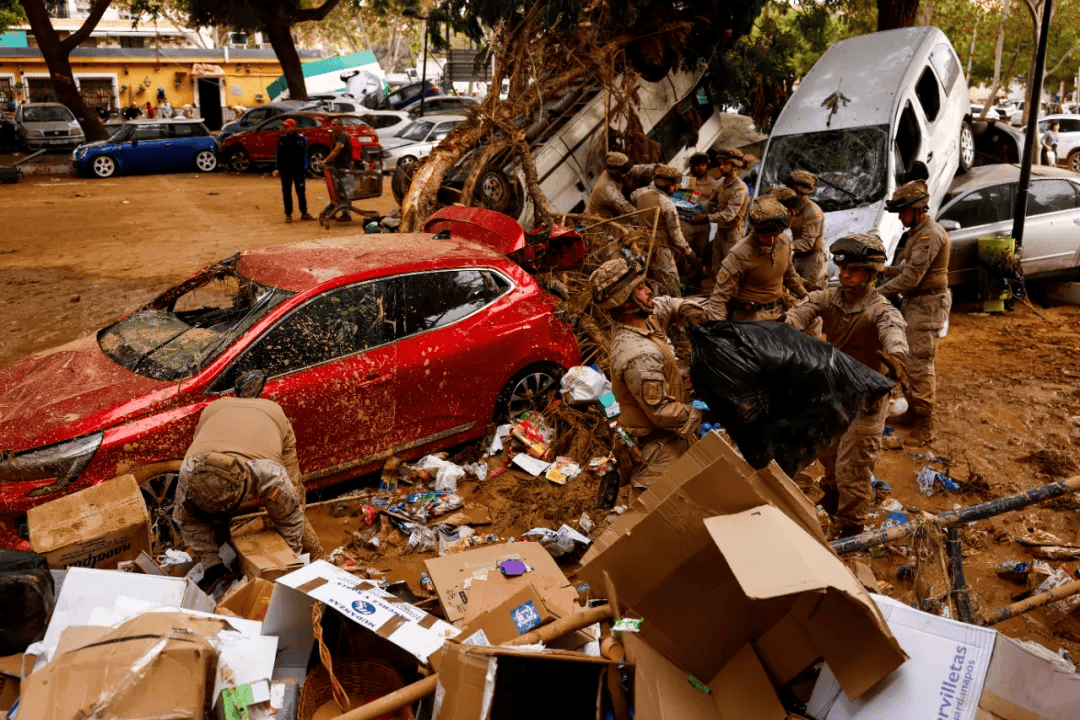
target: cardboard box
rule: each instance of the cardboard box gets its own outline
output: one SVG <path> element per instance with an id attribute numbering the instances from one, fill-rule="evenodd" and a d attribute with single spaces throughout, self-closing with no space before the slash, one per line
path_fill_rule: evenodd
<path id="1" fill-rule="evenodd" d="M 1022 644 L 989 628 L 977 627 L 925 613 L 881 595 L 874 596 L 892 631 L 912 659 L 882 681 L 873 693 L 853 701 L 845 697 L 828 665 L 822 672 L 808 707 L 808 713 L 823 720 L 867 720 L 885 717 L 947 717 L 951 720 L 1074 720 L 1080 716 L 1080 675 L 1065 671 Z"/>
<path id="2" fill-rule="evenodd" d="M 151 549 L 150 517 L 134 475 L 125 475 L 30 509 L 27 514 L 31 545 L 34 551 L 45 556 L 51 568 L 86 567 L 115 568 L 120 561 L 136 559 L 142 551 L 149 553 Z"/>
<path id="3" fill-rule="evenodd" d="M 535 587 L 530 585 L 525 588 L 497 607 L 483 613 L 467 623 L 461 634 L 462 643 L 480 645 L 501 645 L 557 618 L 546 606 L 542 597 Z"/>
<path id="4" fill-rule="evenodd" d="M 238 556 L 241 569 L 245 576 L 252 578 L 261 578 L 268 581 L 272 581 L 303 566 L 302 562 L 275 529 L 232 538 L 231 543 Z"/>
<path id="5" fill-rule="evenodd" d="M 234 591 L 225 597 L 218 603 L 215 612 L 220 615 L 230 615 L 260 622 L 265 618 L 274 587 L 274 583 L 261 578 L 255 578 L 245 582 Z"/>
<path id="6" fill-rule="evenodd" d="M 627 513 L 595 541 L 578 575 L 593 587 L 603 587 L 603 570 L 609 572 L 625 615 L 643 618 L 642 639 L 682 669 L 704 680 L 714 678 L 749 644 L 773 683 L 780 685 L 823 656 L 831 661 L 848 696 L 858 697 L 907 659 L 867 592 L 828 547 L 803 494 L 774 466 L 755 472 L 715 433 L 697 444 L 643 495 L 644 509 Z"/>
<path id="7" fill-rule="evenodd" d="M 21 653 L 0 658 L 0 713 L 5 713 L 12 707 L 19 698 L 21 677 L 32 669 L 34 662 L 33 656 L 26 656 Z"/>
<path id="8" fill-rule="evenodd" d="M 95 704 L 107 699 L 108 717 L 118 720 L 158 717 L 171 717 L 202 720 L 209 710 L 217 658 L 217 651 L 198 631 L 174 632 L 175 627 L 189 629 L 193 625 L 205 625 L 208 621 L 170 618 L 161 613 L 156 617 L 140 616 L 112 631 L 98 641 L 62 654 L 26 679 L 19 709 L 19 720 L 65 720 L 83 715 Z M 133 668 L 144 666 L 134 674 Z"/>
<path id="9" fill-rule="evenodd" d="M 262 629 L 263 634 L 278 636 L 279 649 L 273 677 L 303 680 L 314 640 L 311 619 L 312 606 L 316 600 L 322 602 L 351 621 L 372 631 L 412 654 L 423 664 L 441 648 L 446 639 L 457 636 L 460 632 L 451 625 L 355 576 L 326 562 L 320 560 L 280 578 L 276 582 Z"/>
<path id="10" fill-rule="evenodd" d="M 433 717 L 437 720 L 458 720 L 483 718 L 489 720 L 595 720 L 599 715 L 597 704 L 604 673 L 614 662 L 601 658 L 563 651 L 549 650 L 539 652 L 515 648 L 485 647 L 447 643 L 442 650 Z"/>

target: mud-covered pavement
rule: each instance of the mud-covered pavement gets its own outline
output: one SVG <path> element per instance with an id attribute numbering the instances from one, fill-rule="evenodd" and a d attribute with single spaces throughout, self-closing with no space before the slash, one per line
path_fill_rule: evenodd
<path id="1" fill-rule="evenodd" d="M 109 180 L 28 178 L 19 184 L 0 187 L 0 367 L 95 330 L 208 263 L 243 249 L 290 240 L 362 232 L 360 220 L 325 231 L 315 223 L 284 224 L 278 181 L 269 176 L 214 173 L 122 177 Z M 945 460 L 933 466 L 961 483 L 961 494 L 921 495 L 914 477 L 927 460 L 914 458 L 907 449 L 883 451 L 876 475 L 892 488 L 878 500 L 893 498 L 907 506 L 935 512 L 1007 495 L 1080 472 L 1076 444 L 1080 436 L 1080 329 L 1080 308 L 1061 306 L 1042 310 L 1045 320 L 1020 305 L 1015 313 L 995 318 L 970 315 L 975 306 L 955 303 L 948 337 L 942 341 L 938 362 L 939 428 L 932 452 Z M 1022 533 L 1044 529 L 1075 545 L 1080 538 L 1080 499 L 1066 498 L 961 528 L 966 572 L 978 612 L 987 613 L 1009 604 L 1021 588 L 997 577 L 994 569 L 1003 560 L 1031 561 L 1031 555 L 1013 539 Z M 575 524 L 593 491 L 580 487 L 560 487 L 510 471 L 479 489 L 469 482 L 467 500 L 485 500 L 498 520 L 484 532 L 514 535 L 537 525 Z M 1070 651 L 1073 661 L 1080 660 L 1080 623 L 1073 617 L 1055 625 L 1041 609 L 998 626 L 1006 634 Z M 890 595 L 911 601 L 912 582 L 897 575 L 912 559 L 892 550 L 848 556 L 869 564 Z M 327 197 L 322 181 L 308 181 L 309 207 L 317 213 Z M 388 193 L 365 206 L 385 213 L 394 205 Z M 608 511 L 589 511 L 601 530 Z M 1056 569 L 1063 561 L 1047 561 Z"/>

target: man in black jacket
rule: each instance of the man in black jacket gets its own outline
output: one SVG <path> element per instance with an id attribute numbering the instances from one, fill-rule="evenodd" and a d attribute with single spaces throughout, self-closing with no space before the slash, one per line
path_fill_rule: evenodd
<path id="1" fill-rule="evenodd" d="M 301 220 L 314 220 L 315 218 L 308 213 L 306 195 L 305 176 L 309 163 L 307 142 L 305 137 L 296 131 L 296 121 L 288 117 L 283 123 L 285 132 L 279 137 L 275 162 L 275 176 L 280 175 L 286 223 L 291 223 L 293 209 L 292 188 L 295 184 L 297 200 L 301 214 Z"/>

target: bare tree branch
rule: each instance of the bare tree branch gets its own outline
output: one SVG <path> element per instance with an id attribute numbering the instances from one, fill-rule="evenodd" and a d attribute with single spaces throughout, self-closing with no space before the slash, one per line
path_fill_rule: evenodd
<path id="1" fill-rule="evenodd" d="M 77 47 L 88 38 L 101 19 L 105 11 L 111 3 L 111 0 L 95 0 L 90 12 L 80 28 L 62 41 L 61 42 L 61 48 L 69 52 Z"/>
<path id="2" fill-rule="evenodd" d="M 295 10 L 290 13 L 291 18 L 296 22 L 321 21 L 339 4 L 340 0 L 326 0 L 321 6 L 312 8 L 300 8 Z"/>

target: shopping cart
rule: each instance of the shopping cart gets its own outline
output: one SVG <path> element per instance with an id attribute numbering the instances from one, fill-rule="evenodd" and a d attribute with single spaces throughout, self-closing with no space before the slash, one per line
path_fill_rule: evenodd
<path id="1" fill-rule="evenodd" d="M 318 220 L 323 227 L 329 229 L 332 219 L 352 212 L 367 219 L 379 215 L 376 211 L 362 209 L 353 204 L 358 201 L 378 197 L 382 194 L 383 177 L 380 169 L 341 169 L 326 165 L 323 172 L 326 181 L 329 199 L 320 214 Z"/>

